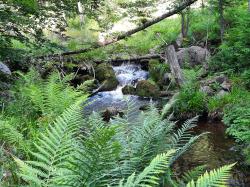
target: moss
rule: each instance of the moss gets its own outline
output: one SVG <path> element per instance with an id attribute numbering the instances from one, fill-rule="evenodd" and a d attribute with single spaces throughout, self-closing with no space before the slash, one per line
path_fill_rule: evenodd
<path id="1" fill-rule="evenodd" d="M 131 85 L 127 85 L 123 88 L 122 89 L 122 93 L 125 95 L 134 95 L 136 93 L 136 89 L 132 86 Z"/>
<path id="2" fill-rule="evenodd" d="M 116 78 L 115 73 L 111 65 L 106 63 L 101 63 L 103 64 L 99 64 L 96 68 L 96 77 L 103 85 L 101 90 L 104 91 L 109 91 L 115 89 L 119 83 L 117 79 Z"/>
<path id="3" fill-rule="evenodd" d="M 115 77 L 115 73 L 111 65 L 106 63 L 103 63 L 99 64 L 96 68 L 96 77 L 99 81 L 103 81 L 110 78 L 114 78 Z"/>
<path id="4" fill-rule="evenodd" d="M 154 85 L 148 81 L 146 80 L 141 80 L 143 81 L 139 81 L 136 88 L 136 95 L 143 97 L 152 97 L 154 98 L 159 97 L 160 93 L 159 88 L 155 85 Z"/>

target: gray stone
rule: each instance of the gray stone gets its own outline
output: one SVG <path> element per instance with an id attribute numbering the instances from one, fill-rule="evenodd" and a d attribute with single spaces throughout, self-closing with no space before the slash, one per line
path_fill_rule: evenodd
<path id="1" fill-rule="evenodd" d="M 5 65 L 5 64 L 0 62 L 0 72 L 3 74 L 7 75 L 11 75 L 11 72 L 7 65 Z"/>
<path id="2" fill-rule="evenodd" d="M 200 89 L 200 91 L 208 95 L 209 96 L 213 96 L 214 95 L 214 91 L 211 87 L 207 86 L 202 86 Z"/>
<path id="3" fill-rule="evenodd" d="M 162 82 L 164 85 L 168 85 L 171 81 L 171 73 L 165 73 L 163 76 Z"/>
<path id="4" fill-rule="evenodd" d="M 220 90 L 217 94 L 218 97 L 222 97 L 226 95 L 227 93 L 228 95 L 228 92 L 224 90 Z"/>
<path id="5" fill-rule="evenodd" d="M 217 76 L 214 78 L 217 83 L 221 84 L 225 81 L 228 81 L 228 78 L 224 75 L 220 75 L 218 76 Z"/>
<path id="6" fill-rule="evenodd" d="M 197 46 L 192 46 L 188 48 L 184 48 L 180 49 L 181 50 L 177 52 L 177 56 L 180 66 L 189 65 L 187 66 L 193 67 L 197 65 L 205 65 L 205 64 L 208 59 L 210 55 L 209 51 L 207 49 Z"/>

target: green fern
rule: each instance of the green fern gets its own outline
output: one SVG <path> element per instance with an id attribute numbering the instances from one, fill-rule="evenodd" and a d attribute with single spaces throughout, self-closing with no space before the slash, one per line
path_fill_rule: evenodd
<path id="1" fill-rule="evenodd" d="M 215 169 L 209 172 L 206 172 L 204 175 L 200 176 L 196 182 L 193 180 L 187 184 L 187 187 L 214 187 L 218 186 L 222 187 L 223 186 L 227 186 L 227 183 L 230 177 L 230 172 L 232 168 L 235 164 L 230 164 L 232 165 L 227 165 L 220 168 L 219 169 Z"/>
<path id="2" fill-rule="evenodd" d="M 159 185 L 160 175 L 166 172 L 167 169 L 169 169 L 169 161 L 171 157 L 175 152 L 174 150 L 170 150 L 166 153 L 160 154 L 155 157 L 151 162 L 148 167 L 145 168 L 140 174 L 136 176 L 134 172 L 131 176 L 130 175 L 124 184 L 123 183 L 124 180 L 121 180 L 119 186 L 120 187 L 127 187 L 146 186 L 154 186 Z"/>
<path id="3" fill-rule="evenodd" d="M 7 122 L 9 121 L 1 121 L 0 119 L 0 140 L 3 142 L 13 146 L 22 144 L 23 140 L 23 136 L 16 128 L 16 127 L 9 123 Z"/>
<path id="4" fill-rule="evenodd" d="M 79 104 L 76 104 L 65 111 L 61 116 L 57 118 L 53 125 L 50 125 L 46 132 L 41 134 L 41 138 L 39 140 L 35 145 L 37 149 L 36 152 L 31 152 L 35 159 L 34 161 L 28 161 L 24 162 L 16 158 L 15 159 L 21 168 L 21 174 L 22 178 L 30 183 L 35 184 L 39 186 L 53 186 L 58 176 L 62 175 L 66 170 L 64 169 L 68 162 L 75 152 L 74 150 L 75 142 L 74 138 L 79 130 L 79 128 L 82 123 L 82 116 Z"/>

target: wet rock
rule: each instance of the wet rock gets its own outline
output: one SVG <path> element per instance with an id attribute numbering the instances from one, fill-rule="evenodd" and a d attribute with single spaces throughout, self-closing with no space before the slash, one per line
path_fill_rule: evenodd
<path id="1" fill-rule="evenodd" d="M 213 96 L 214 94 L 214 90 L 209 86 L 202 86 L 200 89 L 200 91 L 208 95 L 209 96 Z"/>
<path id="2" fill-rule="evenodd" d="M 122 87 L 122 93 L 125 95 L 134 95 L 136 92 L 136 88 L 134 88 L 134 87 L 130 85 L 126 85 L 123 89 Z"/>
<path id="3" fill-rule="evenodd" d="M 159 97 L 160 93 L 159 88 L 155 85 L 146 80 L 143 80 L 139 81 L 136 87 L 136 95 L 143 97 L 151 97 L 155 98 Z"/>
<path id="4" fill-rule="evenodd" d="M 115 73 L 111 65 L 106 63 L 101 63 L 103 64 L 99 64 L 96 68 L 96 78 L 101 82 L 102 86 L 101 90 L 99 91 L 109 91 L 115 89 L 118 85 L 119 83 L 117 79 L 116 78 Z"/>
<path id="5" fill-rule="evenodd" d="M 108 107 L 103 113 L 102 115 L 104 120 L 107 121 L 108 121 L 113 117 L 118 116 L 116 115 L 121 115 L 121 116 L 123 115 L 122 111 L 115 107 Z"/>
<path id="6" fill-rule="evenodd" d="M 180 66 L 188 65 L 186 66 L 190 67 L 193 67 L 197 65 L 204 65 L 210 55 L 209 51 L 207 49 L 197 46 L 192 46 L 188 48 L 183 48 L 179 51 L 177 52 L 177 56 Z"/>

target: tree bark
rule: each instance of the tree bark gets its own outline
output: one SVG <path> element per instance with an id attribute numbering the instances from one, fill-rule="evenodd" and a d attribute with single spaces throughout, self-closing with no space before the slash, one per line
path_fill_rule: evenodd
<path id="1" fill-rule="evenodd" d="M 250 13 L 250 0 L 248 0 L 248 10 Z"/>
<path id="2" fill-rule="evenodd" d="M 188 7 L 187 11 L 184 12 L 183 10 L 181 13 L 181 29 L 183 38 L 186 38 L 188 33 L 189 25 L 189 20 L 190 22 L 189 18 L 190 10 Z"/>
<path id="3" fill-rule="evenodd" d="M 136 33 L 149 27 L 165 19 L 166 18 L 176 14 L 180 12 L 191 5 L 198 0 L 186 0 L 180 5 L 174 9 L 166 13 L 161 16 L 151 20 L 147 22 L 141 26 L 135 28 L 116 37 L 116 38 L 106 42 L 107 43 L 101 44 L 96 44 L 91 47 L 83 49 L 81 49 L 73 51 L 64 52 L 56 54 L 53 54 L 39 57 L 37 57 L 41 59 L 50 57 L 61 56 L 73 55 L 87 52 L 98 48 L 106 46 L 121 40 Z"/>
<path id="4" fill-rule="evenodd" d="M 220 34 L 221 42 L 223 42 L 224 34 L 225 30 L 224 17 L 224 13 L 223 0 L 218 0 L 219 9 L 220 21 Z"/>
<path id="5" fill-rule="evenodd" d="M 173 45 L 169 45 L 171 46 L 167 46 L 166 53 L 165 57 L 166 55 L 165 63 L 168 63 L 170 66 L 171 72 L 175 79 L 176 83 L 180 86 L 184 83 L 184 79 L 182 73 L 178 60 L 177 55 L 175 49 Z"/>

